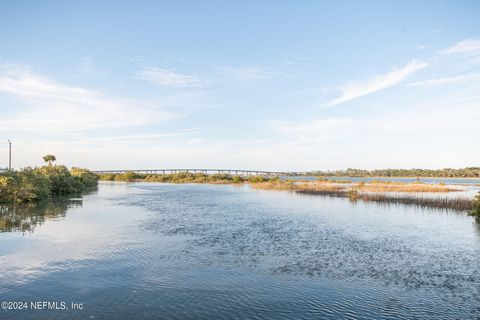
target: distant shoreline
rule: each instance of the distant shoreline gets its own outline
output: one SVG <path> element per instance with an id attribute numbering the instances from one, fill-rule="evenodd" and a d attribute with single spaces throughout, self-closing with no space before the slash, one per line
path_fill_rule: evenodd
<path id="1" fill-rule="evenodd" d="M 389 176 L 332 176 L 310 175 L 313 177 L 317 177 L 336 178 L 369 178 L 376 179 L 380 178 L 384 179 L 386 178 L 395 179 L 393 178 L 405 179 L 454 179 L 477 180 L 480 180 L 480 177 L 435 177 L 417 176 L 413 177 L 413 176 L 398 176 L 393 177 Z"/>

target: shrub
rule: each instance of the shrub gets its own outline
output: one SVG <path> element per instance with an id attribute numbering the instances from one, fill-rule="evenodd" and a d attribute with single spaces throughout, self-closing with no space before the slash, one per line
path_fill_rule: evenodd
<path id="1" fill-rule="evenodd" d="M 72 176 L 68 168 L 62 165 L 49 165 L 47 166 L 43 166 L 35 169 L 37 172 L 45 177 L 49 180 L 49 185 L 51 195 L 62 195 L 76 193 L 81 192 L 83 188 L 82 184 Z"/>
<path id="2" fill-rule="evenodd" d="M 210 182 L 227 182 L 232 180 L 232 176 L 228 175 L 230 174 L 222 173 L 214 173 L 216 174 L 209 175 L 208 178 Z"/>
<path id="3" fill-rule="evenodd" d="M 35 171 L 33 168 L 25 168 L 17 172 L 15 171 L 10 171 L 1 175 L 0 178 L 0 202 L 5 203 L 16 203 L 16 204 L 35 201 L 50 197 L 50 193 L 48 179 Z"/>
<path id="4" fill-rule="evenodd" d="M 0 202 L 6 203 L 11 202 L 15 202 L 15 198 L 16 190 L 18 190 L 18 181 L 17 177 L 15 173 L 10 171 L 6 173 L 2 173 L 0 176 Z"/>
<path id="5" fill-rule="evenodd" d="M 98 185 L 99 176 L 93 172 L 89 171 L 88 169 L 73 167 L 70 171 L 71 175 L 76 179 L 82 184 L 84 188 L 94 188 Z"/>
<path id="6" fill-rule="evenodd" d="M 147 176 L 145 175 L 136 173 L 132 171 L 128 171 L 128 172 L 121 174 L 116 174 L 114 180 L 117 181 L 121 181 L 132 182 L 141 179 L 143 179 Z"/>
<path id="7" fill-rule="evenodd" d="M 0 174 L 0 203 L 13 204 L 18 204 L 43 200 L 53 196 L 75 194 L 97 186 L 99 176 L 89 170 L 81 168 L 74 168 L 70 171 L 64 165 L 53 165 L 52 162 L 55 161 L 55 156 L 47 154 L 44 158 L 48 165 L 33 169 L 29 167 L 16 171 L 10 170 Z"/>
<path id="8" fill-rule="evenodd" d="M 248 178 L 248 182 L 253 183 L 258 183 L 265 182 L 269 181 L 269 178 L 264 176 L 251 176 L 249 177 Z"/>
<path id="9" fill-rule="evenodd" d="M 48 178 L 40 174 L 34 169 L 28 167 L 21 170 L 17 173 L 19 190 L 17 190 L 16 201 L 21 203 L 26 202 L 30 202 L 45 199 L 50 197 L 50 193 L 49 184 Z"/>
<path id="10" fill-rule="evenodd" d="M 99 179 L 105 181 L 115 181 L 115 179 L 116 175 L 112 173 L 103 173 L 99 175 Z"/>
<path id="11" fill-rule="evenodd" d="M 235 183 L 242 183 L 244 182 L 244 178 L 240 176 L 236 175 L 237 176 L 233 176 L 233 180 L 231 180 Z"/>
<path id="12" fill-rule="evenodd" d="M 478 220 L 480 220 L 480 192 L 479 192 L 474 199 L 472 208 L 469 212 L 470 215 L 475 217 Z"/>

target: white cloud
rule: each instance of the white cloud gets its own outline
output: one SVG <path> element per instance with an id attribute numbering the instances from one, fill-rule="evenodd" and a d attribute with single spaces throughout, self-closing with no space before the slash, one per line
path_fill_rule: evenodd
<path id="1" fill-rule="evenodd" d="M 192 87 L 201 86 L 201 81 L 197 77 L 190 75 L 182 74 L 171 70 L 159 68 L 151 67 L 147 67 L 142 70 L 138 72 L 135 78 L 141 80 L 145 80 L 161 86 L 178 87 Z"/>
<path id="2" fill-rule="evenodd" d="M 480 40 L 472 39 L 468 39 L 461 41 L 449 48 L 443 50 L 438 53 L 441 54 L 446 55 L 459 54 L 466 54 L 473 53 L 479 51 L 480 51 Z"/>
<path id="3" fill-rule="evenodd" d="M 363 96 L 392 86 L 402 81 L 415 72 L 426 67 L 428 63 L 421 63 L 413 60 L 400 69 L 396 69 L 385 74 L 377 75 L 366 81 L 358 81 L 346 83 L 339 88 L 342 93 L 341 96 L 328 103 L 327 106 L 334 106 L 351 100 Z"/>
<path id="4" fill-rule="evenodd" d="M 0 121 L 1 130 L 15 131 L 52 132 L 76 132 L 99 128 L 141 125 L 160 122 L 172 118 L 174 114 L 151 102 L 116 98 L 90 89 L 63 84 L 42 76 L 32 73 L 28 68 L 7 66 L 0 66 L 0 93 L 5 93 L 13 96 L 26 104 L 20 109 L 10 109 L 8 113 L 4 113 Z"/>
<path id="5" fill-rule="evenodd" d="M 432 86 L 449 84 L 458 83 L 469 81 L 480 81 L 480 74 L 476 73 L 468 73 L 470 74 L 465 74 L 451 77 L 441 78 L 431 79 L 423 81 L 415 82 L 407 84 L 407 86 Z"/>

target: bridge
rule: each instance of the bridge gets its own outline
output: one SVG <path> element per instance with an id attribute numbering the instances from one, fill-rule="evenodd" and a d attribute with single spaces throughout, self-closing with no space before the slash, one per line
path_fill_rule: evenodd
<path id="1" fill-rule="evenodd" d="M 220 174 L 225 174 L 247 176 L 257 175 L 268 176 L 276 176 L 289 175 L 296 174 L 291 172 L 265 171 L 254 170 L 234 169 L 196 169 L 136 169 L 104 170 L 94 170 L 95 173 L 100 174 L 120 174 L 128 172 L 132 172 L 142 174 L 163 174 L 186 173 Z"/>

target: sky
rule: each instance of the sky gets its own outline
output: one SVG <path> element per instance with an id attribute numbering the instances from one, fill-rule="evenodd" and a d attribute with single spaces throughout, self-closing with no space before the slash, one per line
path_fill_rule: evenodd
<path id="1" fill-rule="evenodd" d="M 99 169 L 210 168 L 297 171 L 355 168 L 435 168 L 480 166 L 480 1 L 101 1 L 1 1 L 0 5 L 0 167 L 8 166 L 8 138 L 12 141 L 12 164 L 14 168 L 42 165 L 42 155 L 54 153 L 61 164 Z"/>

